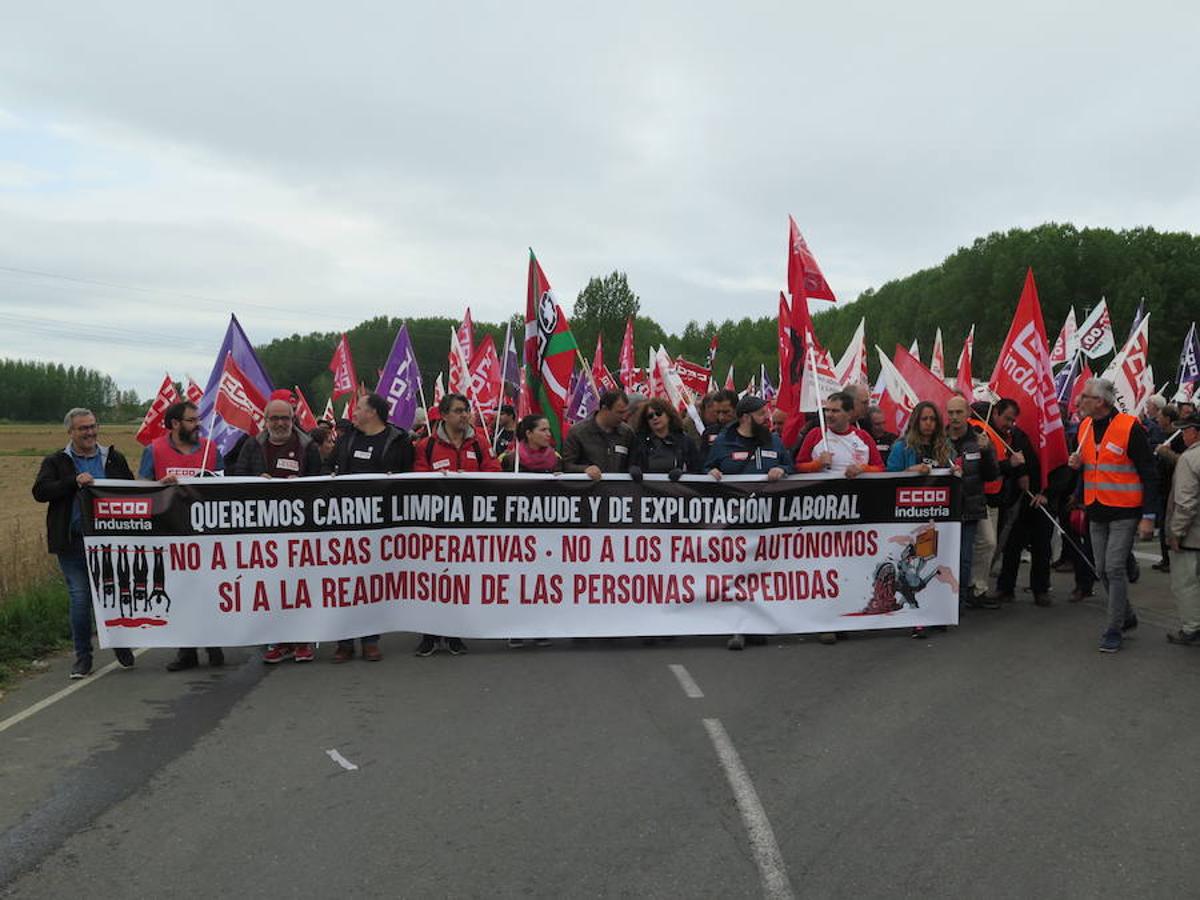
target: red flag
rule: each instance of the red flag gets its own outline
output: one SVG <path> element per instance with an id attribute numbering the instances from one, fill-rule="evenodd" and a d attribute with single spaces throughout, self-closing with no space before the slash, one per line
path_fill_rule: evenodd
<path id="1" fill-rule="evenodd" d="M 934 376 L 941 380 L 945 380 L 945 359 L 942 335 L 940 325 L 936 330 L 934 346 L 930 366 L 930 370 Z"/>
<path id="2" fill-rule="evenodd" d="M 724 385 L 724 389 L 732 391 L 736 389 L 734 378 L 734 365 L 731 363 L 728 370 Z"/>
<path id="3" fill-rule="evenodd" d="M 167 408 L 180 400 L 177 390 L 168 373 L 164 379 L 153 402 L 146 413 L 143 422 L 136 435 L 136 440 L 141 444 L 147 446 L 165 433 L 164 420 L 164 415 Z"/>
<path id="4" fill-rule="evenodd" d="M 715 359 L 718 349 L 718 334 L 714 333 L 710 341 L 706 363 L 707 368 L 712 371 L 714 367 Z"/>
<path id="5" fill-rule="evenodd" d="M 473 323 L 469 306 L 465 312 L 464 318 L 460 324 L 456 333 L 457 340 L 460 347 L 463 359 L 470 360 L 473 358 L 475 350 Z"/>
<path id="6" fill-rule="evenodd" d="M 203 398 L 203 389 L 188 375 L 188 382 L 185 389 L 185 395 L 188 401 L 192 402 L 198 406 Z"/>
<path id="7" fill-rule="evenodd" d="M 592 380 L 600 392 L 608 391 L 617 389 L 616 381 L 604 363 L 603 356 L 602 335 L 598 333 L 596 349 L 592 362 Z"/>
<path id="8" fill-rule="evenodd" d="M 1015 399 L 1020 407 L 1019 426 L 1029 436 L 1040 461 L 1043 484 L 1034 486 L 1039 491 L 1050 472 L 1067 461 L 1068 455 L 1059 405 L 1054 388 L 1045 328 L 1033 274 L 1029 268 L 1016 314 L 990 380 L 991 390 L 1001 397 Z"/>
<path id="9" fill-rule="evenodd" d="M 317 423 L 316 419 L 303 393 L 297 385 L 293 390 L 297 401 L 295 409 L 297 421 L 301 429 L 307 432 L 316 427 Z"/>
<path id="10" fill-rule="evenodd" d="M 492 337 L 488 335 L 481 341 L 474 354 L 470 364 L 469 394 L 479 414 L 485 419 L 494 417 L 497 413 L 502 392 L 502 379 L 500 363 Z"/>
<path id="11" fill-rule="evenodd" d="M 921 400 L 928 400 L 935 403 L 941 410 L 945 410 L 947 401 L 953 396 L 953 392 L 942 379 L 938 378 L 902 345 L 896 344 L 893 362 L 896 369 Z"/>
<path id="12" fill-rule="evenodd" d="M 354 399 L 348 398 L 344 406 L 342 418 L 349 421 L 353 421 L 353 409 Z"/>
<path id="13" fill-rule="evenodd" d="M 634 336 L 633 317 L 627 317 L 624 335 L 619 355 L 619 370 L 621 381 L 626 389 L 630 389 L 636 381 L 634 373 L 636 366 L 634 344 Z"/>
<path id="14" fill-rule="evenodd" d="M 789 227 L 788 288 L 793 300 L 800 295 L 816 299 L 836 301 L 836 297 L 822 273 L 816 260 L 799 230 L 794 218 L 789 215 Z"/>
<path id="15" fill-rule="evenodd" d="M 793 361 L 791 310 L 785 295 L 781 290 L 779 298 L 777 329 L 777 345 L 779 361 L 779 387 L 777 395 L 777 407 L 790 412 L 796 408 L 799 379 Z"/>
<path id="16" fill-rule="evenodd" d="M 707 390 L 711 374 L 711 370 L 686 360 L 679 356 L 673 363 L 680 380 L 687 389 L 698 396 L 702 396 Z"/>
<path id="17" fill-rule="evenodd" d="M 258 434 L 264 423 L 264 409 L 266 400 L 252 381 L 245 376 L 234 361 L 232 354 L 227 354 L 218 385 L 214 409 L 227 424 L 252 436 Z"/>
<path id="18" fill-rule="evenodd" d="M 322 416 L 322 419 L 331 423 L 336 423 L 336 419 L 332 399 L 331 398 L 327 400 Z"/>
<path id="19" fill-rule="evenodd" d="M 972 375 L 972 365 L 974 330 L 973 324 L 964 342 L 958 362 L 956 388 L 970 403 L 973 399 L 974 385 Z"/>
<path id="20" fill-rule="evenodd" d="M 1073 387 L 1068 402 L 1068 410 L 1073 421 L 1079 421 L 1078 403 L 1079 399 L 1082 394 L 1087 381 L 1095 377 L 1087 361 L 1085 360 Z"/>
<path id="21" fill-rule="evenodd" d="M 884 413 L 886 427 L 896 434 L 903 435 L 910 415 L 918 400 L 917 393 L 882 350 L 876 345 L 880 365 L 878 405 Z"/>
<path id="22" fill-rule="evenodd" d="M 358 382 L 347 338 L 343 332 L 328 367 L 334 376 L 332 394 L 334 400 L 345 394 L 355 394 Z"/>

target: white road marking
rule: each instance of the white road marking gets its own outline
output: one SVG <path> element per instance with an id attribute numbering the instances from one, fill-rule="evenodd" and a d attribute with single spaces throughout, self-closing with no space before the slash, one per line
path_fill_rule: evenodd
<path id="1" fill-rule="evenodd" d="M 347 771 L 356 771 L 359 767 L 345 758 L 337 749 L 330 749 L 325 751 L 329 757 L 340 766 Z"/>
<path id="2" fill-rule="evenodd" d="M 763 885 L 765 896 L 771 898 L 791 898 L 795 896 L 789 880 L 784 862 L 769 821 L 748 773 L 742 763 L 736 749 L 719 719 L 707 719 L 702 720 L 716 751 L 734 795 L 749 837 L 751 846 Z"/>
<path id="3" fill-rule="evenodd" d="M 669 668 L 675 676 L 686 696 L 692 699 L 702 699 L 704 696 L 703 692 L 690 674 L 682 664 L 669 664 Z"/>
<path id="4" fill-rule="evenodd" d="M 1133 556 L 1138 559 L 1158 563 L 1162 558 L 1159 553 L 1149 553 L 1135 550 L 1131 551 Z"/>
<path id="5" fill-rule="evenodd" d="M 87 677 L 74 681 L 71 685 L 41 700 L 22 711 L 0 722 L 0 733 L 16 725 L 60 700 L 85 687 L 118 668 L 122 668 L 118 662 L 114 661 Z M 146 648 L 141 648 L 133 651 L 135 658 L 146 652 Z"/>

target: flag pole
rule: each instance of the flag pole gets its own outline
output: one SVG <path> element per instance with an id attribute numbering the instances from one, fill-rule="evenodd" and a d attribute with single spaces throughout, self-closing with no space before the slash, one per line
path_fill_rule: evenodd
<path id="1" fill-rule="evenodd" d="M 502 351 L 506 360 L 508 346 L 511 335 L 511 318 L 506 324 L 505 338 Z M 491 446 L 495 448 L 500 428 L 499 417 L 499 410 L 498 410 Z M 501 362 L 501 372 L 500 405 L 503 406 L 504 392 L 504 364 Z"/>
<path id="2" fill-rule="evenodd" d="M 813 354 L 813 349 L 812 340 L 808 340 L 806 350 L 806 366 L 811 366 L 810 370 L 814 388 L 814 393 L 818 393 L 817 376 Z M 822 441 L 827 441 L 826 424 L 823 409 L 823 398 L 817 397 L 817 401 L 818 415 Z M 801 398 L 803 394 L 803 374 L 802 372 L 801 387 Z M 809 334 L 810 338 L 815 336 Z"/>
<path id="3" fill-rule="evenodd" d="M 578 360 L 584 372 L 588 376 L 588 381 L 598 402 L 600 393 L 591 372 L 591 368 L 587 363 L 578 346 L 575 347 Z"/>
<path id="4" fill-rule="evenodd" d="M 214 397 L 212 410 L 210 414 L 210 420 L 207 432 L 206 442 L 202 456 L 201 473 L 205 471 L 207 467 L 208 453 L 209 448 L 213 443 L 211 436 L 214 427 L 217 408 L 217 398 Z M 218 379 L 217 392 L 219 397 L 220 391 L 220 379 Z M 227 362 L 232 353 L 227 353 L 226 362 Z"/>

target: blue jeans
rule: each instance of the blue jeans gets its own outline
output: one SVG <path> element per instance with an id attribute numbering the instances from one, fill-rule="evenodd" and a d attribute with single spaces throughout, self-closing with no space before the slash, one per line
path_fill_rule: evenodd
<path id="1" fill-rule="evenodd" d="M 1139 520 L 1131 518 L 1104 522 L 1089 521 L 1089 527 L 1094 560 L 1108 597 L 1108 630 L 1120 632 L 1131 611 L 1128 602 L 1128 579 L 1127 560 L 1133 545 Z"/>
<path id="2" fill-rule="evenodd" d="M 73 547 L 71 552 L 58 554 L 58 561 L 66 583 L 68 593 L 70 622 L 76 657 L 91 657 L 92 653 L 91 637 L 93 628 L 93 620 L 91 588 L 86 559 L 81 547 L 77 553 Z"/>
<path id="3" fill-rule="evenodd" d="M 959 591 L 960 599 L 970 599 L 973 591 L 972 586 L 973 560 L 975 540 L 978 523 L 977 521 L 964 521 L 962 524 L 959 573 Z"/>

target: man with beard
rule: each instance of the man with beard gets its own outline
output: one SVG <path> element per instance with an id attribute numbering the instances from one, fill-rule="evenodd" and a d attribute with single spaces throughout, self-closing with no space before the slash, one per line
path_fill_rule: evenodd
<path id="1" fill-rule="evenodd" d="M 291 391 L 280 390 L 273 393 L 264 410 L 266 429 L 244 441 L 232 474 L 270 478 L 310 477 L 322 474 L 322 461 L 317 442 L 296 427 L 295 414 L 290 401 Z M 263 658 L 265 664 L 277 664 L 290 657 L 297 663 L 311 662 L 314 656 L 312 643 L 281 643 L 268 646 Z"/>
<path id="2" fill-rule="evenodd" d="M 716 481 L 727 475 L 764 475 L 769 481 L 776 481 L 793 471 L 792 460 L 780 437 L 771 431 L 768 424 L 769 416 L 765 401 L 758 397 L 747 395 L 739 400 L 735 409 L 736 419 L 722 431 L 708 452 L 705 468 Z M 737 634 L 731 636 L 726 644 L 729 650 L 743 650 L 747 642 L 762 644 L 766 642 L 765 636 Z"/>
<path id="3" fill-rule="evenodd" d="M 138 477 L 147 480 L 157 480 L 165 484 L 175 483 L 179 477 L 192 477 L 206 475 L 223 470 L 223 462 L 218 447 L 206 438 L 200 438 L 198 407 L 189 401 L 180 401 L 168 407 L 163 420 L 167 433 L 146 447 L 139 466 Z M 171 672 L 187 670 L 199 665 L 197 647 L 179 648 L 176 658 L 166 665 L 166 669 Z M 224 665 L 225 660 L 222 648 L 209 646 L 207 653 L 210 666 L 217 667 Z"/>

